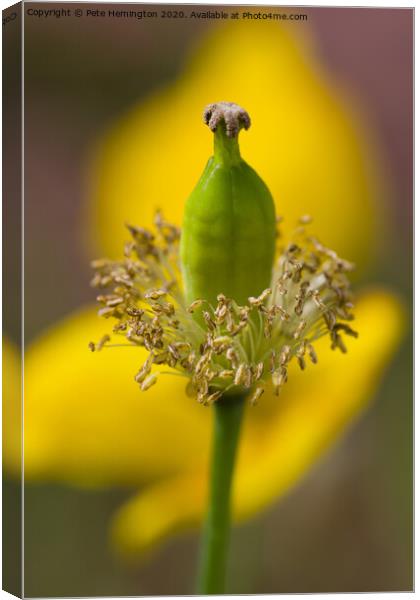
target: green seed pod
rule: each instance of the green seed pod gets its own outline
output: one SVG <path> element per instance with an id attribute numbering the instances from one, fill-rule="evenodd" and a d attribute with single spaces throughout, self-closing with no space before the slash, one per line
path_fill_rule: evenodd
<path id="1" fill-rule="evenodd" d="M 256 296 L 270 285 L 275 247 L 275 211 L 272 196 L 266 185 L 254 170 L 241 158 L 238 141 L 240 128 L 249 129 L 250 119 L 245 110 L 233 103 L 222 102 L 205 107 L 204 121 L 214 133 L 214 155 L 209 160 L 201 177 L 186 203 L 181 241 L 181 260 L 185 293 L 188 303 L 200 297 L 214 303 L 220 292 L 243 305 L 249 296 Z"/>

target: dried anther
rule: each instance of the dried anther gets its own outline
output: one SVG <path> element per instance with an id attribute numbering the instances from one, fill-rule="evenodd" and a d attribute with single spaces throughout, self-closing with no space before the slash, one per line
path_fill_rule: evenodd
<path id="1" fill-rule="evenodd" d="M 96 351 L 100 351 L 106 344 L 106 343 L 110 341 L 111 337 L 107 334 L 105 334 L 96 344 L 93 342 L 89 342 L 89 348 L 92 352 Z"/>
<path id="2" fill-rule="evenodd" d="M 113 328 L 113 334 L 126 337 L 127 344 L 145 348 L 149 354 L 134 377 L 141 390 L 146 391 L 157 382 L 158 374 L 152 366 L 164 365 L 188 377 L 187 393 L 195 396 L 202 405 L 209 406 L 230 390 L 249 390 L 250 404 L 256 404 L 271 382 L 277 395 L 287 381 L 290 361 L 295 360 L 301 369 L 318 362 L 314 344 L 319 337 L 327 335 L 331 338 L 331 347 L 346 352 L 343 335 L 357 337 L 357 332 L 346 323 L 353 319 L 350 288 L 346 274 L 353 266 L 314 239 L 306 237 L 300 226 L 296 239 L 280 252 L 273 272 L 272 287 L 266 289 L 242 306 L 220 292 L 214 307 L 201 298 L 188 305 L 185 301 L 181 284 L 179 253 L 180 230 L 163 219 L 160 213 L 156 216 L 154 232 L 135 226 L 128 226 L 132 239 L 125 245 L 123 258 L 119 261 L 100 259 L 92 262 L 95 273 L 91 284 L 101 291 L 97 299 L 100 306 L 99 315 L 117 320 Z M 97 351 L 108 344 L 110 337 L 106 335 L 97 343 L 89 342 L 90 351 Z M 309 223 L 309 218 L 301 219 L 301 225 Z"/>
<path id="3" fill-rule="evenodd" d="M 260 386 L 258 386 L 255 390 L 250 399 L 250 404 L 254 406 L 258 403 L 259 399 L 262 395 L 264 392 L 264 388 Z"/>

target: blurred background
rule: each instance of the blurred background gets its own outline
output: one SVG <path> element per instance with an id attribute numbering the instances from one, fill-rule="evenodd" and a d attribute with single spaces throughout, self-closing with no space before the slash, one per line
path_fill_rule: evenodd
<path id="1" fill-rule="evenodd" d="M 152 92 L 176 80 L 192 47 L 216 23 L 203 21 L 80 19 L 73 17 L 63 19 L 25 19 L 25 246 L 26 342 L 72 310 L 92 300 L 94 295 L 89 287 L 91 248 L 87 248 L 84 207 L 88 201 L 86 163 L 93 144 L 116 119 Z M 230 593 L 261 593 L 412 590 L 412 340 L 407 336 L 383 381 L 370 411 L 284 500 L 234 532 L 228 587 Z M 310 8 L 307 22 L 295 24 L 301 35 L 310 35 L 326 71 L 355 99 L 373 133 L 391 193 L 392 240 L 370 279 L 388 284 L 411 304 L 412 178 L 412 10 L 397 9 Z M 145 562 L 128 566 L 116 558 L 108 546 L 107 533 L 112 513 L 133 490 L 86 491 L 58 485 L 25 485 L 25 596 L 149 595 L 191 593 L 198 543 L 196 534 L 172 541 Z M 12 503 L 19 489 L 14 481 L 6 481 L 5 495 Z M 7 335 L 18 340 L 18 324 L 8 323 Z M 63 8 L 64 4 L 48 4 L 48 8 Z"/>

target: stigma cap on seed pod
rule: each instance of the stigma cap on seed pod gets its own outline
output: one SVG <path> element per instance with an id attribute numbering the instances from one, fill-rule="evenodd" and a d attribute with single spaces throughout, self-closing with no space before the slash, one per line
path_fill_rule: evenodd
<path id="1" fill-rule="evenodd" d="M 243 127 L 245 130 L 249 129 L 251 122 L 249 115 L 242 107 L 235 103 L 231 102 L 217 102 L 206 106 L 203 116 L 205 122 L 209 127 L 212 132 L 216 132 L 217 126 L 223 121 L 225 124 L 226 135 L 231 138 L 235 138 Z"/>

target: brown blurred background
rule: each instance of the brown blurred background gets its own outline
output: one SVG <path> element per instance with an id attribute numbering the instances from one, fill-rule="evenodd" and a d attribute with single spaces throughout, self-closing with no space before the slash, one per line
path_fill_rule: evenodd
<path id="1" fill-rule="evenodd" d="M 87 201 L 86 162 L 92 144 L 117 117 L 148 94 L 178 77 L 190 48 L 213 23 L 183 21 L 92 20 L 72 18 L 48 19 L 26 18 L 25 27 L 25 221 L 26 225 L 25 254 L 26 333 L 28 342 L 43 329 L 93 297 L 89 286 L 91 249 L 87 250 L 82 208 Z M 407 338 L 378 392 L 378 398 L 369 413 L 332 452 L 285 499 L 248 524 L 234 531 L 228 591 L 232 593 L 263 593 L 404 590 L 412 589 L 412 378 L 411 339 Z M 323 63 L 339 84 L 355 98 L 376 137 L 392 188 L 393 238 L 386 257 L 377 268 L 373 279 L 389 284 L 411 303 L 412 179 L 412 11 L 407 9 L 307 8 L 308 22 L 295 25 L 311 31 Z M 198 536 L 172 541 L 146 563 L 128 567 L 115 559 L 107 544 L 107 529 L 113 510 L 130 494 L 130 490 L 84 491 L 59 486 L 27 485 L 25 489 L 25 596 L 143 595 L 192 593 Z M 5 493 L 12 502 L 18 491 L 15 482 L 8 482 Z M 17 338 L 17 325 L 10 324 L 8 334 Z M 48 8 L 73 7 L 68 4 L 48 4 Z M 33 9 L 47 6 L 30 3 Z"/>

